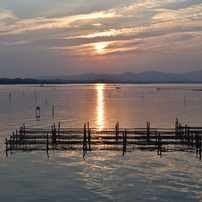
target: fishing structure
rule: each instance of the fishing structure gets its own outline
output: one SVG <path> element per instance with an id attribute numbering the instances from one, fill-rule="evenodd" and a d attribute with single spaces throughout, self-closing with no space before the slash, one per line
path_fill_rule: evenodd
<path id="1" fill-rule="evenodd" d="M 148 121 L 145 128 L 120 128 L 118 121 L 114 128 L 101 129 L 95 128 L 90 128 L 89 123 L 85 123 L 83 128 L 61 128 L 60 123 L 56 126 L 55 123 L 50 129 L 34 128 L 28 128 L 23 124 L 20 129 L 13 133 L 10 137 L 5 139 L 6 149 L 7 156 L 9 151 L 11 152 L 17 150 L 27 151 L 34 150 L 44 150 L 48 153 L 49 150 L 83 150 L 83 158 L 87 153 L 88 151 L 99 150 L 114 150 L 121 151 L 123 155 L 127 152 L 137 149 L 146 150 L 156 150 L 158 155 L 162 156 L 162 152 L 175 151 L 181 151 L 196 152 L 198 158 L 201 159 L 201 149 L 202 127 L 191 127 L 186 125 L 182 126 L 178 121 L 176 118 L 175 127 L 173 128 L 152 128 Z"/>

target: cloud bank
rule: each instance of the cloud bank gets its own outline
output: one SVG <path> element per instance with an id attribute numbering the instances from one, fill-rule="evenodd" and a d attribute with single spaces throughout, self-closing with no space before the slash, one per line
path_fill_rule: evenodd
<path id="1" fill-rule="evenodd" d="M 107 1 L 93 1 L 88 0 L 66 1 L 60 0 L 56 2 L 52 0 L 35 1 L 30 5 L 24 0 L 14 2 L 4 1 L 0 0 L 0 55 L 1 63 L 0 72 L 3 77 L 31 77 L 43 75 L 78 74 L 87 72 L 102 73 L 121 73 L 125 71 L 139 72 L 153 70 L 176 73 L 202 69 L 202 63 L 201 59 L 202 51 L 202 0 L 196 0 L 190 1 L 188 0 L 133 0 L 121 1 L 117 0 Z"/>

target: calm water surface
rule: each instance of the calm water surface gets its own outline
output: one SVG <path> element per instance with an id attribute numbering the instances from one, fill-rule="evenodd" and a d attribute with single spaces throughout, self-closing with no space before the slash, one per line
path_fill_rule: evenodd
<path id="1" fill-rule="evenodd" d="M 48 85 L 42 86 L 36 85 L 0 86 L 0 180 L 0 201 L 125 201 L 202 201 L 202 163 L 193 152 L 164 152 L 162 157 L 157 156 L 155 151 L 143 151 L 137 150 L 127 153 L 124 157 L 120 151 L 96 151 L 88 152 L 84 160 L 81 151 L 51 151 L 48 158 L 45 152 L 40 151 L 28 152 L 16 152 L 6 158 L 4 140 L 24 123 L 28 127 L 37 127 L 50 128 L 53 123 L 61 122 L 61 127 L 83 127 L 84 122 L 90 122 L 90 126 L 101 129 L 115 126 L 116 122 L 120 122 L 120 127 L 126 128 L 135 127 L 145 127 L 147 121 L 151 123 L 151 127 L 174 127 L 176 117 L 183 125 L 187 124 L 191 126 L 202 126 L 202 91 L 195 91 L 202 88 L 202 84 L 178 84 L 138 85 L 124 84 L 120 85 L 110 84 L 93 84 L 89 85 Z M 36 105 L 41 109 L 40 119 L 36 119 L 35 114 Z M 54 106 L 54 116 L 52 116 L 52 106 Z"/>

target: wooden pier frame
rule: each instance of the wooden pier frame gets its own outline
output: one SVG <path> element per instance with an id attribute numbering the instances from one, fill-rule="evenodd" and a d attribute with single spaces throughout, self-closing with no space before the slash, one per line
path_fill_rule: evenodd
<path id="1" fill-rule="evenodd" d="M 83 128 L 62 128 L 60 123 L 52 125 L 50 129 L 34 128 L 28 128 L 23 124 L 18 131 L 16 130 L 10 137 L 5 139 L 6 149 L 6 154 L 8 151 L 21 150 L 25 151 L 30 150 L 44 150 L 48 153 L 49 150 L 65 150 L 74 149 L 83 151 L 83 158 L 87 153 L 87 151 L 100 150 L 113 150 L 122 151 L 123 156 L 127 152 L 137 149 L 141 149 L 156 150 L 158 155 L 162 156 L 162 153 L 170 150 L 181 151 L 186 150 L 194 153 L 194 149 L 197 156 L 201 159 L 201 149 L 202 127 L 191 127 L 187 125 L 182 126 L 176 118 L 175 128 L 152 128 L 148 121 L 145 128 L 120 128 L 118 122 L 116 123 L 115 128 L 99 129 L 90 127 L 89 123 L 85 123 Z"/>

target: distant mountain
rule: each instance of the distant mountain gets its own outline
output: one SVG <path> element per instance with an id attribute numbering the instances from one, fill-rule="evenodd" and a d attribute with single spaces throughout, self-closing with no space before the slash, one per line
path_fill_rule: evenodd
<path id="1" fill-rule="evenodd" d="M 139 73 L 126 72 L 122 74 L 95 74 L 93 73 L 77 75 L 67 76 L 44 76 L 37 78 L 38 80 L 55 81 L 64 83 L 69 82 L 122 82 L 143 83 L 143 82 L 150 83 L 173 83 L 177 82 L 178 83 L 183 82 L 181 83 L 188 82 L 202 82 L 202 70 L 198 71 L 193 71 L 180 74 L 171 73 L 167 73 L 154 71 L 150 71 Z"/>

